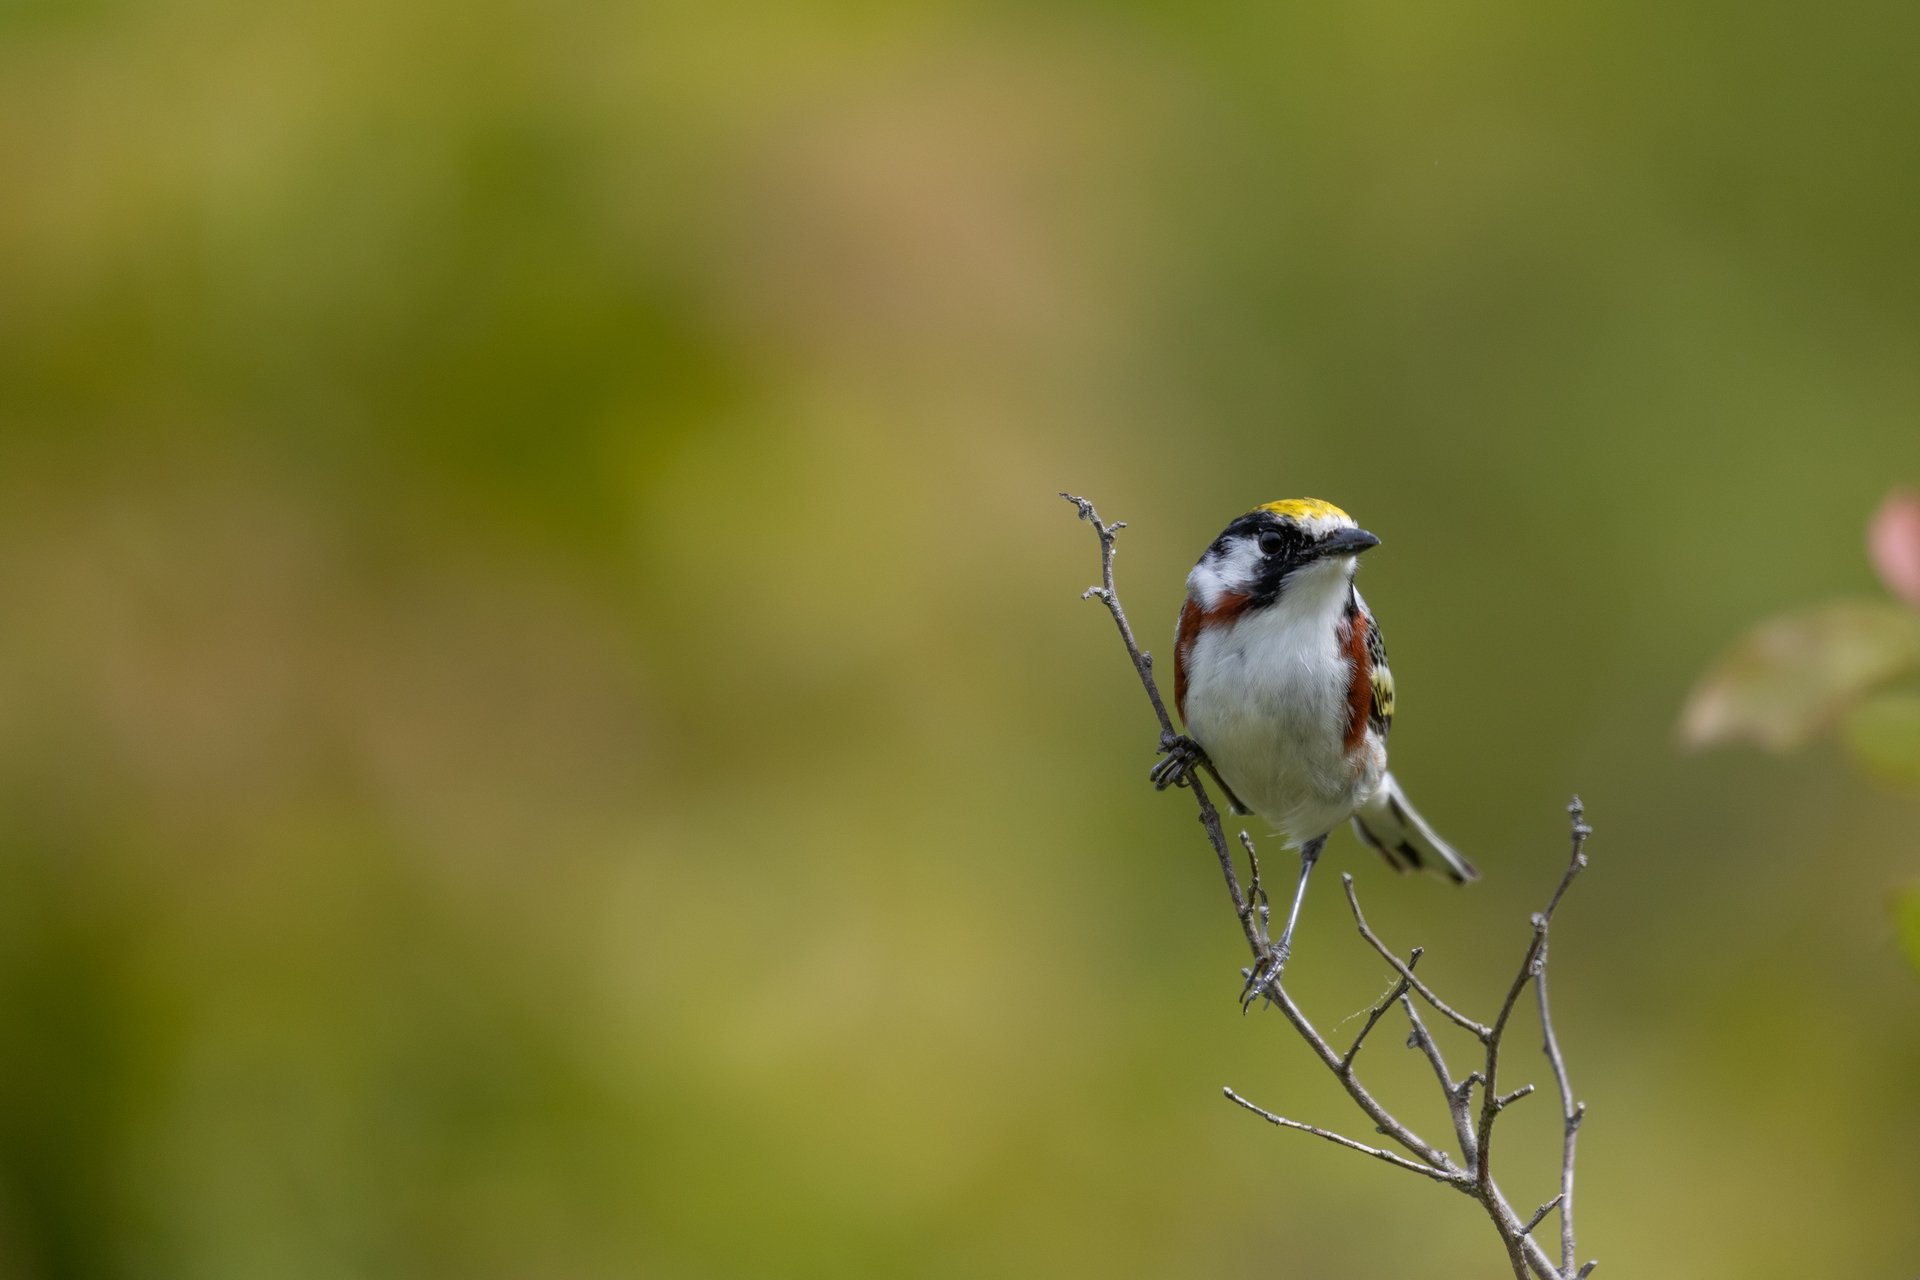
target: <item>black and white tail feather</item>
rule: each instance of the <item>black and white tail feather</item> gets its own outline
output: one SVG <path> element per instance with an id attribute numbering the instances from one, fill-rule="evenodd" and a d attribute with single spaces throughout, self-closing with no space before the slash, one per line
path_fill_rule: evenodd
<path id="1" fill-rule="evenodd" d="M 1351 823 L 1360 840 L 1378 851 L 1398 871 L 1428 871 L 1444 876 L 1455 883 L 1465 883 L 1479 878 L 1475 866 L 1444 841 L 1411 805 L 1390 772 L 1374 793 L 1354 814 Z"/>

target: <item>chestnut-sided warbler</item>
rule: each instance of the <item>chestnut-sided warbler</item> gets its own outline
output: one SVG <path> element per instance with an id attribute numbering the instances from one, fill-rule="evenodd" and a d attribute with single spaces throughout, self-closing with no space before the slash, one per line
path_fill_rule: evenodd
<path id="1" fill-rule="evenodd" d="M 1386 742 L 1394 711 L 1394 685 L 1379 627 L 1353 583 L 1358 556 L 1380 542 L 1339 508 L 1315 498 L 1268 503 L 1234 520 L 1209 546 L 1189 575 L 1175 639 L 1175 704 L 1190 737 L 1173 740 L 1152 776 L 1161 787 L 1181 781 L 1195 765 L 1213 772 L 1235 810 L 1268 819 L 1301 854 L 1300 878 L 1282 936 L 1257 978 L 1263 980 L 1284 966 L 1311 870 L 1333 828 L 1350 819 L 1358 836 L 1399 870 L 1432 869 L 1459 883 L 1476 878 L 1476 869 L 1437 835 L 1410 804 L 1387 768 Z"/>

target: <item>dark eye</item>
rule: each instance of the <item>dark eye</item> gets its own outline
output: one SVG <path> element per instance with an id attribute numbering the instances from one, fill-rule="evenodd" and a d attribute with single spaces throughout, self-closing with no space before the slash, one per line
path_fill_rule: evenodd
<path id="1" fill-rule="evenodd" d="M 1259 547 L 1262 554 L 1270 557 L 1279 555 L 1285 547 L 1286 541 L 1284 537 L 1280 532 L 1273 530 L 1268 530 L 1261 533 L 1259 540 Z"/>

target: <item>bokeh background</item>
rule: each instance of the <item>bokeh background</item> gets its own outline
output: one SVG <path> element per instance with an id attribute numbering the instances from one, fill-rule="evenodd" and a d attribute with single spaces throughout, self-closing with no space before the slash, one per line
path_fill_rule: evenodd
<path id="1" fill-rule="evenodd" d="M 1920 868 L 1914 797 L 1875 788 L 1836 751 L 1683 753 L 1673 727 L 1692 679 L 1752 619 L 1798 603 L 1877 590 L 1861 549 L 1865 518 L 1893 480 L 1920 477 L 1920 98 L 1913 5 L 996 5 L 10 0 L 0 12 L 0 1273 L 31 1277 L 1467 1276 L 1503 1273 L 1493 1233 L 1464 1199 L 1231 1109 L 1223 1083 L 1289 1115 L 1355 1129 L 1348 1107 L 1275 1015 L 1237 1013 L 1238 933 L 1185 797 L 1151 792 L 1152 721 L 1102 612 L 1077 597 L 1097 572 L 1094 538 L 1055 491 L 1085 492 L 1122 520 L 1122 598 L 1164 648 L 1188 564 L 1230 516 L 1280 495 L 1335 499 L 1385 539 L 1363 571 L 1400 678 L 1394 764 L 1426 812 L 1486 873 L 1470 890 L 1392 876 L 1342 834 L 1332 846 L 1382 930 L 1464 1005 L 1491 1009 L 1564 856 L 1566 797 L 1580 790 L 1599 834 L 1554 936 L 1560 1029 L 1588 1116 L 1580 1177 L 1582 1249 L 1621 1276 L 1911 1275 L 1920 1262 L 1920 982 L 1894 946 L 1886 895 Z M 1382 991 L 1327 875 L 1309 902 L 1293 984 L 1329 1026 Z M 1509 1112 L 1503 1179 L 1524 1207 L 1551 1194 L 1553 1106 Z M 1379 1086 L 1431 1132 L 1446 1127 L 1396 1034 L 1367 1051 Z M 1525 1032 L 1515 1073 L 1547 1084 Z"/>

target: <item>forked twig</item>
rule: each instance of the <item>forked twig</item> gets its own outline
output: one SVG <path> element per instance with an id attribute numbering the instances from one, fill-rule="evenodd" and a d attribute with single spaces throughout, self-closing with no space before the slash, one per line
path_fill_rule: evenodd
<path id="1" fill-rule="evenodd" d="M 1447 1172 L 1408 1160 L 1389 1151 L 1360 1143 L 1328 1130 L 1281 1117 L 1252 1103 L 1229 1087 L 1223 1089 L 1224 1096 L 1236 1104 L 1262 1117 L 1274 1125 L 1312 1134 L 1336 1144 L 1444 1183 L 1453 1184 L 1456 1178 Z"/>
<path id="2" fill-rule="evenodd" d="M 1367 1036 L 1373 1029 L 1388 1008 L 1402 997 L 1408 989 L 1409 976 L 1401 976 L 1382 999 L 1371 1008 L 1364 1025 L 1340 1063 L 1342 1073 L 1348 1070 Z M 1409 972 L 1425 951 L 1422 947 L 1414 947 L 1406 964 Z"/>
<path id="3" fill-rule="evenodd" d="M 1492 1033 L 1490 1028 L 1460 1013 L 1438 997 L 1429 987 L 1414 976 L 1409 965 L 1403 964 L 1369 927 L 1357 899 L 1352 874 L 1342 873 L 1342 882 L 1355 922 L 1362 937 L 1406 979 L 1409 985 L 1438 1012 L 1473 1035 L 1484 1043 Z"/>

